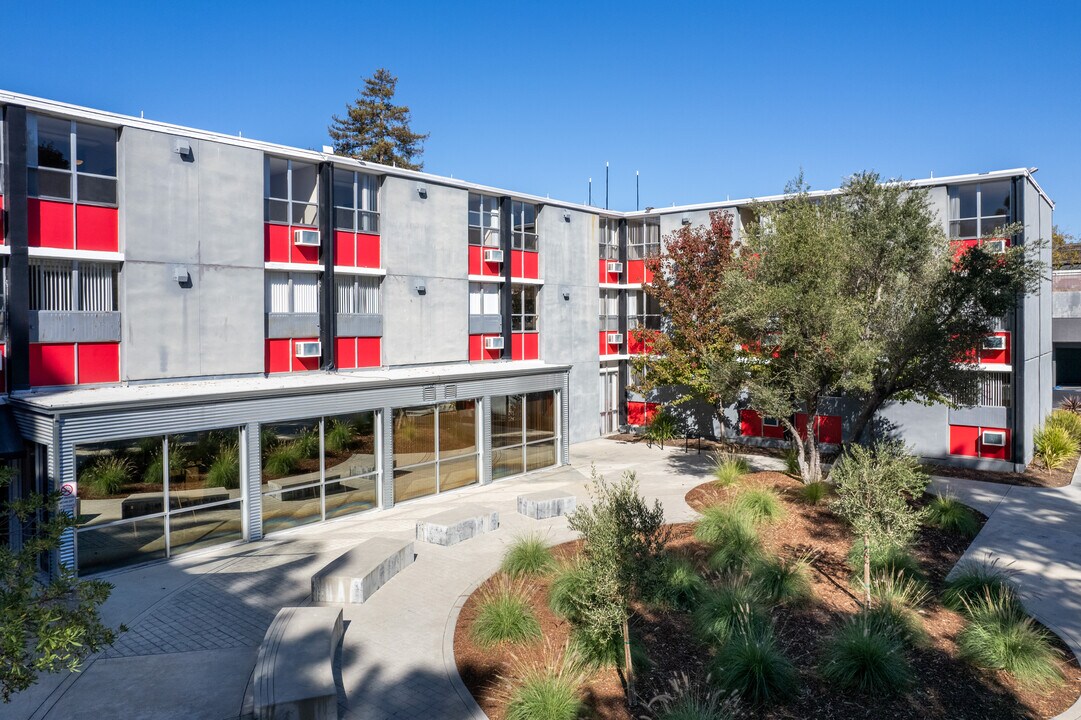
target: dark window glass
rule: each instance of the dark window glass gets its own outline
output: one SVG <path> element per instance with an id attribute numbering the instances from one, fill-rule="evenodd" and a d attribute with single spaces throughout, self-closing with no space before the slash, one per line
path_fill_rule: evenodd
<path id="1" fill-rule="evenodd" d="M 32 197 L 43 197 L 70 200 L 72 196 L 71 177 L 70 173 L 45 169 L 28 168 L 28 195 Z"/>
<path id="2" fill-rule="evenodd" d="M 336 229 L 351 231 L 355 230 L 354 226 L 355 210 L 338 207 L 336 206 L 334 215 L 335 219 L 335 225 Z"/>
<path id="3" fill-rule="evenodd" d="M 1000 215 L 1008 215 L 1009 211 L 1011 183 L 1007 181 L 997 181 L 999 182 L 984 183 L 980 184 L 981 200 L 981 216 L 986 217 Z"/>
<path id="4" fill-rule="evenodd" d="M 71 125 L 69 121 L 41 116 L 36 116 L 37 131 L 36 148 L 37 159 L 36 166 L 67 170 L 71 170 L 70 153 L 70 129 Z"/>
<path id="5" fill-rule="evenodd" d="M 491 398 L 492 412 L 492 448 L 498 448 L 519 445 L 523 442 L 522 427 L 522 396 L 497 396 Z"/>
<path id="6" fill-rule="evenodd" d="M 957 186 L 950 188 L 950 215 L 951 219 L 971 218 L 977 216 L 977 184 Z"/>
<path id="7" fill-rule="evenodd" d="M 526 422 L 527 442 L 538 440 L 555 436 L 555 410 L 554 393 L 550 392 L 539 392 L 526 395 Z"/>
<path id="8" fill-rule="evenodd" d="M 348 208 L 355 208 L 354 183 L 354 173 L 345 171 L 338 169 L 334 169 L 334 205 L 339 207 Z"/>
<path id="9" fill-rule="evenodd" d="M 115 129 L 76 123 L 76 168 L 78 173 L 86 173 L 116 177 L 117 169 L 117 134 Z"/>
<path id="10" fill-rule="evenodd" d="M 950 222 L 950 236 L 954 238 L 969 238 L 978 236 L 977 229 L 977 219 L 970 219 L 972 220 L 954 221 Z"/>
<path id="11" fill-rule="evenodd" d="M 267 157 L 266 161 L 265 176 L 265 197 L 288 200 L 288 161 L 280 158 Z"/>
<path id="12" fill-rule="evenodd" d="M 284 200 L 277 200 L 269 199 L 265 201 L 265 215 L 268 222 L 282 223 L 284 224 L 289 222 L 289 203 Z"/>
<path id="13" fill-rule="evenodd" d="M 79 202 L 113 205 L 117 205 L 117 181 L 113 178 L 104 178 L 81 175 L 77 175 L 78 188 L 78 198 Z"/>

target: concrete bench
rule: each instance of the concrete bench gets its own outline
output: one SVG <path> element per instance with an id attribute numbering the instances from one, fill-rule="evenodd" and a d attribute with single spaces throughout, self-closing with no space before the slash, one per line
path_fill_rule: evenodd
<path id="1" fill-rule="evenodd" d="M 498 529 L 499 525 L 498 513 L 490 508 L 478 506 L 464 506 L 446 511 L 416 522 L 416 539 L 428 543 L 445 546 L 450 546 L 469 539 L 483 533 Z"/>
<path id="2" fill-rule="evenodd" d="M 571 493 L 561 490 L 548 490 L 517 496 L 517 509 L 518 513 L 537 520 L 572 514 L 576 508 L 576 497 Z"/>
<path id="3" fill-rule="evenodd" d="M 170 509 L 175 510 L 229 499 L 229 491 L 223 488 L 205 488 L 201 489 L 170 491 Z M 163 492 L 148 492 L 129 495 L 121 502 L 122 519 L 139 517 L 144 515 L 162 512 L 164 508 Z"/>
<path id="4" fill-rule="evenodd" d="M 413 542 L 408 540 L 397 540 L 389 538 L 372 538 L 362 542 L 330 563 L 311 578 L 311 593 L 313 602 L 361 604 L 395 575 L 413 562 L 414 558 Z"/>
<path id="5" fill-rule="evenodd" d="M 334 670 L 335 655 L 344 633 L 341 608 L 319 607 L 285 607 L 278 612 L 267 631 L 258 651 L 253 678 L 253 709 L 256 720 L 336 720 L 338 716 L 338 701 Z"/>

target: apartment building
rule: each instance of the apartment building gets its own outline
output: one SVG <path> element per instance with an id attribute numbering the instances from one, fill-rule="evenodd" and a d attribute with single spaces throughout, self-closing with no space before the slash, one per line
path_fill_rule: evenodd
<path id="1" fill-rule="evenodd" d="M 78 524 L 56 559 L 87 574 L 364 512 L 566 463 L 569 444 L 648 422 L 661 400 L 628 392 L 630 357 L 650 350 L 635 337 L 635 328 L 663 329 L 660 310 L 644 289 L 647 258 L 660 252 L 664 237 L 683 225 L 705 223 L 711 210 L 731 211 L 740 232 L 750 200 L 622 213 L 309 151 L 119 115 L 2 91 L 4 323 L 2 342 L 4 403 L 0 407 L 0 450 L 21 472 L 12 494 L 57 487 Z M 975 409 L 900 405 L 885 410 L 883 419 L 925 455 L 946 462 L 1009 470 L 1031 458 L 1030 430 L 1050 404 L 1050 288 L 1022 300 L 980 353 L 986 393 Z M 1002 243 L 1050 237 L 1052 204 L 1025 169 L 924 181 L 952 237 L 974 243 L 992 227 L 1021 219 L 1026 232 Z M 730 411 L 744 443 L 780 442 L 777 425 L 735 405 Z M 824 403 L 814 430 L 826 444 L 843 440 L 848 409 L 841 398 Z M 708 418 L 697 431 L 717 432 Z M 17 529 L 5 541 L 19 544 Z"/>

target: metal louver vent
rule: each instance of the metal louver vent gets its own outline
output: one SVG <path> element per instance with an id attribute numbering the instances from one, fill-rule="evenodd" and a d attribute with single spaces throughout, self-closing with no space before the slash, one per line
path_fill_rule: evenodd
<path id="1" fill-rule="evenodd" d="M 456 399 L 457 395 L 457 388 L 456 384 L 448 384 L 444 386 L 444 398 L 449 400 L 450 399 Z"/>
<path id="2" fill-rule="evenodd" d="M 436 397 L 435 385 L 423 387 L 422 392 L 422 401 L 435 401 Z"/>

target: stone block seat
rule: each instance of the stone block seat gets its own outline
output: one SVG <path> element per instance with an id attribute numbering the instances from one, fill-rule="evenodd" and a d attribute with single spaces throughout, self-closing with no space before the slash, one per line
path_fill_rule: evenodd
<path id="1" fill-rule="evenodd" d="M 336 653 L 343 634 L 342 609 L 329 607 L 285 607 L 278 612 L 267 631 L 258 650 L 253 677 L 253 709 L 256 720 L 288 720 L 303 718 L 307 720 L 336 720 L 338 716 L 338 701 L 334 670 Z"/>
<path id="2" fill-rule="evenodd" d="M 566 490 L 546 490 L 517 496 L 517 509 L 518 513 L 530 518 L 537 520 L 572 514 L 576 508 L 576 496 Z"/>
<path id="3" fill-rule="evenodd" d="M 464 505 L 437 514 L 416 522 L 416 539 L 420 541 L 443 546 L 450 546 L 474 537 L 480 534 L 498 529 L 499 525 L 498 512 L 490 508 L 473 505 Z"/>
<path id="4" fill-rule="evenodd" d="M 414 559 L 413 541 L 378 537 L 363 541 L 318 571 L 311 579 L 311 593 L 313 602 L 361 604 L 394 576 L 412 563 Z"/>

